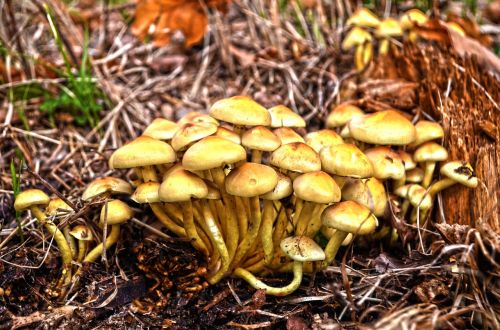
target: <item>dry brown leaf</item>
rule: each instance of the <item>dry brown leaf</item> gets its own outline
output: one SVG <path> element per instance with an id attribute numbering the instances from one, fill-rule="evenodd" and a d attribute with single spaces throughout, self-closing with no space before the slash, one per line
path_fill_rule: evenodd
<path id="1" fill-rule="evenodd" d="M 139 0 L 136 10 L 135 16 L 135 20 L 132 26 L 132 33 L 143 40 L 147 35 L 152 35 L 154 45 L 160 47 L 168 44 L 171 40 L 172 34 L 176 31 L 181 31 L 185 38 L 184 43 L 186 47 L 190 47 L 200 42 L 204 35 L 208 21 L 205 11 L 199 0 Z M 231 0 L 203 0 L 204 4 L 207 8 L 213 8 L 225 12 Z"/>

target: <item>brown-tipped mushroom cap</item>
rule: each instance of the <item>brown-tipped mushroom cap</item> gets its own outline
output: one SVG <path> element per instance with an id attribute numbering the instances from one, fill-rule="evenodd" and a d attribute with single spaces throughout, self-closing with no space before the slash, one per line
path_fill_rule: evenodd
<path id="1" fill-rule="evenodd" d="M 376 32 L 376 36 L 385 38 L 390 37 L 395 37 L 400 36 L 402 35 L 402 31 L 401 27 L 399 23 L 396 19 L 390 17 L 385 19 L 384 19 L 377 28 Z"/>
<path id="2" fill-rule="evenodd" d="M 371 148 L 364 151 L 365 155 L 369 158 L 373 166 L 374 173 L 373 176 L 379 179 L 387 179 L 391 178 L 396 180 L 401 179 L 405 176 L 405 170 L 404 165 L 398 153 L 394 152 L 388 147 L 374 147 L 376 148 Z"/>
<path id="3" fill-rule="evenodd" d="M 448 157 L 448 153 L 446 149 L 440 145 L 434 142 L 427 142 L 419 147 L 415 152 L 413 157 L 416 162 L 437 162 L 446 160 Z"/>
<path id="4" fill-rule="evenodd" d="M 93 236 L 92 232 L 87 226 L 83 225 L 78 225 L 71 229 L 69 233 L 75 238 L 80 241 L 91 241 L 93 240 Z"/>
<path id="5" fill-rule="evenodd" d="M 182 150 L 189 146 L 191 144 L 205 137 L 209 136 L 213 134 L 217 131 L 217 126 L 213 125 L 214 124 L 200 122 L 195 124 L 193 123 L 189 123 L 185 124 L 181 127 L 179 129 L 173 137 L 171 143 L 173 149 L 177 151 Z"/>
<path id="6" fill-rule="evenodd" d="M 287 176 L 279 172 L 277 172 L 278 176 L 278 182 L 274 188 L 273 189 L 273 190 L 265 194 L 261 195 L 261 198 L 268 200 L 280 200 L 291 195 L 293 192 L 292 184 L 292 180 Z"/>
<path id="7" fill-rule="evenodd" d="M 213 135 L 215 136 L 223 138 L 237 144 L 241 144 L 241 139 L 240 135 L 235 132 L 227 127 L 219 126 L 217 129 L 216 133 Z"/>
<path id="8" fill-rule="evenodd" d="M 254 163 L 244 163 L 244 164 L 232 170 L 227 176 L 225 182 L 226 191 L 230 194 L 243 197 L 252 197 L 261 195 L 272 191 L 278 182 L 278 175 L 274 169 L 265 165 Z"/>
<path id="9" fill-rule="evenodd" d="M 323 129 L 315 132 L 308 133 L 305 137 L 305 143 L 312 147 L 318 154 L 324 147 L 329 147 L 334 145 L 343 144 L 344 142 L 341 136 L 338 135 L 335 131 L 327 129 Z"/>
<path id="10" fill-rule="evenodd" d="M 353 25 L 367 27 L 375 28 L 376 27 L 380 24 L 380 19 L 369 9 L 365 7 L 359 7 L 349 18 L 346 23 L 348 26 Z"/>
<path id="11" fill-rule="evenodd" d="M 344 201 L 328 207 L 324 210 L 321 217 L 323 225 L 342 231 L 355 234 L 364 235 L 369 234 L 374 232 L 378 224 L 377 218 L 372 214 L 368 208 L 354 201 Z"/>
<path id="12" fill-rule="evenodd" d="M 208 189 L 203 179 L 192 173 L 182 168 L 178 168 L 174 170 L 167 172 L 160 186 L 159 193 L 160 200 L 166 202 L 183 202 L 188 201 L 192 198 L 205 198 L 208 193 Z"/>
<path id="13" fill-rule="evenodd" d="M 160 140 L 170 140 L 175 134 L 179 128 L 178 124 L 169 120 L 162 118 L 155 118 L 152 123 L 147 126 L 143 133 L 144 136 L 148 136 L 155 139 Z"/>
<path id="14" fill-rule="evenodd" d="M 416 138 L 414 142 L 410 144 L 410 147 L 415 147 L 429 141 L 439 139 L 444 137 L 444 131 L 440 124 L 433 122 L 425 120 L 420 120 L 415 124 L 416 134 Z"/>
<path id="15" fill-rule="evenodd" d="M 41 190 L 37 189 L 28 189 L 18 194 L 16 198 L 14 203 L 14 207 L 16 211 L 22 211 L 28 209 L 33 206 L 39 206 L 44 207 L 50 203 L 50 198 L 46 193 Z"/>
<path id="16" fill-rule="evenodd" d="M 331 111 L 326 120 L 326 127 L 331 128 L 341 127 L 347 124 L 351 120 L 355 117 L 361 116 L 365 114 L 360 108 L 352 104 L 348 103 L 342 103 L 338 105 Z"/>
<path id="17" fill-rule="evenodd" d="M 301 136 L 292 129 L 288 127 L 281 127 L 274 130 L 273 133 L 279 138 L 280 142 L 282 145 L 287 144 L 298 142 L 305 143 L 305 142 L 302 136 Z"/>
<path id="18" fill-rule="evenodd" d="M 73 211 L 73 209 L 64 201 L 60 198 L 56 198 L 51 200 L 47 206 L 45 211 L 47 215 L 49 215 L 54 216 L 59 214 L 60 213 L 68 213 Z"/>
<path id="19" fill-rule="evenodd" d="M 342 188 L 342 199 L 354 201 L 369 208 L 376 217 L 383 216 L 387 205 L 387 195 L 383 184 L 377 178 L 371 178 L 367 179 L 348 179 Z"/>
<path id="20" fill-rule="evenodd" d="M 150 203 L 160 203 L 159 193 L 160 183 L 156 182 L 147 182 L 139 185 L 131 196 L 131 199 L 137 203 L 141 204 Z"/>
<path id="21" fill-rule="evenodd" d="M 400 25 L 403 30 L 409 30 L 413 28 L 414 26 L 423 25 L 428 19 L 428 18 L 423 12 L 418 9 L 414 8 L 407 11 L 401 16 L 400 21 Z"/>
<path id="22" fill-rule="evenodd" d="M 220 100 L 213 104 L 209 111 L 210 115 L 218 120 L 228 122 L 240 126 L 255 126 L 259 125 L 268 126 L 271 124 L 271 116 L 266 108 L 265 108 L 247 96 L 235 96 Z"/>
<path id="23" fill-rule="evenodd" d="M 242 135 L 241 140 L 241 144 L 247 148 L 252 149 L 269 152 L 276 150 L 281 144 L 280 140 L 272 131 L 267 128 L 263 126 L 255 126 L 246 131 Z"/>
<path id="24" fill-rule="evenodd" d="M 279 168 L 295 172 L 303 173 L 321 170 L 321 162 L 318 154 L 309 146 L 304 143 L 298 142 L 287 144 L 281 146 L 271 154 L 270 160 L 270 164 Z"/>
<path id="25" fill-rule="evenodd" d="M 306 124 L 303 118 L 292 110 L 287 107 L 283 105 L 278 105 L 268 109 L 271 116 L 271 127 L 275 128 L 278 127 L 305 127 Z"/>
<path id="26" fill-rule="evenodd" d="M 109 161 L 110 167 L 118 169 L 125 168 L 129 168 L 162 164 L 166 164 L 175 162 L 176 156 L 175 152 L 168 143 L 145 136 L 141 136 L 118 149 L 113 153 Z"/>
<path id="27" fill-rule="evenodd" d="M 416 168 L 410 170 L 406 172 L 406 181 L 410 183 L 421 183 L 424 177 L 424 170 L 418 167 L 414 167 Z"/>
<path id="28" fill-rule="evenodd" d="M 103 177 L 94 180 L 89 184 L 85 190 L 82 195 L 82 200 L 86 201 L 105 193 L 118 194 L 125 194 L 130 195 L 132 192 L 132 186 L 126 181 L 122 179 L 113 177 Z"/>
<path id="29" fill-rule="evenodd" d="M 293 182 L 293 187 L 295 195 L 300 199 L 311 202 L 324 204 L 328 204 L 340 201 L 341 197 L 341 192 L 339 187 L 330 175 L 322 171 L 315 171 L 303 174 L 297 177 Z"/>
<path id="30" fill-rule="evenodd" d="M 310 261 L 320 261 L 325 259 L 325 254 L 322 248 L 312 239 L 306 236 L 295 236 L 291 237 L 284 238 L 280 243 L 280 247 L 285 254 L 290 258 L 295 261 L 305 262 Z"/>
<path id="31" fill-rule="evenodd" d="M 395 110 L 383 110 L 375 113 L 353 118 L 348 124 L 350 133 L 356 140 L 372 144 L 387 145 L 405 145 L 414 141 L 416 137 L 416 131 L 414 125 L 405 117 Z"/>
<path id="32" fill-rule="evenodd" d="M 373 175 L 373 167 L 367 156 L 358 148 L 354 145 L 350 144 L 339 144 L 327 148 L 323 148 L 320 154 L 323 170 L 329 173 L 341 176 L 348 176 L 356 178 L 365 178 Z"/>
<path id="33" fill-rule="evenodd" d="M 445 176 L 463 185 L 471 188 L 475 188 L 478 184 L 478 180 L 472 167 L 468 162 L 458 161 L 450 161 L 443 165 L 440 170 L 440 173 Z"/>
<path id="34" fill-rule="evenodd" d="M 412 155 L 407 152 L 401 150 L 397 152 L 399 153 L 398 154 L 401 159 L 402 160 L 406 171 L 416 168 L 417 164 L 414 162 L 413 157 Z"/>
<path id="35" fill-rule="evenodd" d="M 201 123 L 206 123 L 213 124 L 217 126 L 219 125 L 219 123 L 216 119 L 209 115 L 210 114 L 194 111 L 188 113 L 181 118 L 179 119 L 177 123 L 180 127 L 188 123 L 196 124 Z"/>
<path id="36" fill-rule="evenodd" d="M 113 200 L 108 202 L 102 207 L 100 215 L 100 219 L 99 223 L 102 227 L 105 219 L 107 225 L 112 225 L 121 224 L 127 221 L 133 217 L 133 210 L 125 203 L 120 200 Z"/>
<path id="37" fill-rule="evenodd" d="M 232 164 L 246 159 L 246 151 L 242 146 L 220 137 L 214 136 L 210 136 L 199 141 L 192 145 L 185 153 L 182 160 L 182 165 L 189 170 L 200 170 L 198 171 L 213 169 L 228 164 Z"/>

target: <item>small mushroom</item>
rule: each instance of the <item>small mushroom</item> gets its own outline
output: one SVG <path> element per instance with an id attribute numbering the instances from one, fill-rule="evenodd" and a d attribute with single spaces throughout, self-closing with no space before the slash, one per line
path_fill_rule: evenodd
<path id="1" fill-rule="evenodd" d="M 241 144 L 245 147 L 252 151 L 252 163 L 262 163 L 262 158 L 263 152 L 271 152 L 277 149 L 281 144 L 280 139 L 272 131 L 267 128 L 263 126 L 255 126 L 244 132 L 241 137 Z"/>
<path id="2" fill-rule="evenodd" d="M 293 270 L 294 276 L 292 281 L 286 287 L 273 287 L 266 284 L 258 279 L 250 272 L 242 268 L 235 268 L 234 275 L 243 279 L 249 283 L 253 287 L 258 290 L 264 290 L 267 294 L 277 296 L 285 296 L 295 291 L 300 285 L 302 281 L 303 271 L 303 266 L 304 262 L 322 261 L 325 257 L 325 254 L 319 245 L 310 238 L 305 236 L 296 236 L 286 238 L 281 242 L 280 246 L 282 250 L 287 256 L 293 260 Z"/>
<path id="3" fill-rule="evenodd" d="M 268 109 L 271 116 L 271 127 L 275 128 L 280 127 L 292 127 L 301 128 L 306 127 L 306 123 L 302 117 L 289 108 L 283 105 L 278 105 Z"/>
<path id="4" fill-rule="evenodd" d="M 93 241 L 93 235 L 91 230 L 85 225 L 77 225 L 70 231 L 70 235 L 78 241 L 78 254 L 76 258 L 76 262 L 82 262 L 85 257 L 87 253 L 88 247 L 88 242 Z"/>
<path id="5" fill-rule="evenodd" d="M 425 163 L 424 177 L 422 183 L 422 187 L 427 188 L 430 184 L 435 170 L 436 162 L 443 161 L 448 158 L 448 153 L 446 149 L 440 145 L 434 142 L 427 142 L 419 147 L 414 154 L 414 160 L 419 163 Z"/>
<path id="6" fill-rule="evenodd" d="M 98 196 L 109 197 L 110 195 L 123 194 L 130 195 L 132 192 L 132 188 L 130 184 L 126 181 L 122 179 L 113 177 L 103 177 L 94 180 L 88 185 L 82 195 L 82 200 L 87 201 L 92 199 Z"/>
<path id="7" fill-rule="evenodd" d="M 60 198 L 56 198 L 51 200 L 46 209 L 45 212 L 49 217 L 57 217 L 63 215 L 67 215 L 75 211 L 70 206 Z M 76 243 L 72 235 L 70 235 L 70 231 L 69 226 L 64 226 L 62 229 L 67 242 L 71 250 L 72 256 L 75 259 L 77 252 L 77 248 Z"/>
<path id="8" fill-rule="evenodd" d="M 375 28 L 380 25 L 380 19 L 369 9 L 365 7 L 359 7 L 349 18 L 346 22 L 347 27 L 352 25 L 364 27 Z"/>
<path id="9" fill-rule="evenodd" d="M 345 37 L 342 43 L 342 50 L 348 50 L 355 47 L 355 64 L 357 71 L 362 71 L 366 66 L 371 59 L 372 51 L 372 36 L 366 31 L 359 27 L 354 27 Z"/>
<path id="10" fill-rule="evenodd" d="M 445 176 L 445 178 L 438 181 L 431 185 L 429 189 L 429 193 L 432 198 L 439 192 L 458 183 L 470 188 L 476 188 L 478 184 L 478 180 L 472 167 L 468 162 L 462 161 L 450 161 L 443 165 L 440 170 L 441 175 Z"/>
<path id="11" fill-rule="evenodd" d="M 396 19 L 390 17 L 383 20 L 377 28 L 376 33 L 377 37 L 381 38 L 379 46 L 379 54 L 384 55 L 388 54 L 390 44 L 389 39 L 392 38 L 402 36 L 402 32 L 403 32 L 399 23 Z"/>
<path id="12" fill-rule="evenodd" d="M 143 133 L 144 136 L 148 136 L 155 139 L 159 140 L 163 140 L 167 141 L 172 139 L 175 134 L 179 129 L 179 125 L 176 123 L 171 121 L 164 118 L 155 118 L 146 128 Z"/>

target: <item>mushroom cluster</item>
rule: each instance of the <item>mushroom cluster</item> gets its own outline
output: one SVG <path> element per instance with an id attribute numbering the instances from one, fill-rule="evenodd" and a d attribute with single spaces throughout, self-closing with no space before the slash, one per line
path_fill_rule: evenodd
<path id="1" fill-rule="evenodd" d="M 378 40 L 379 54 L 384 55 L 388 54 L 391 44 L 398 38 L 405 38 L 410 41 L 416 41 L 417 35 L 414 28 L 422 25 L 427 22 L 428 18 L 423 12 L 418 9 L 411 9 L 407 11 L 398 19 L 390 17 L 381 20 L 371 11 L 365 7 L 360 7 L 346 22 L 347 26 L 351 28 L 343 40 L 342 49 L 347 50 L 355 48 L 355 66 L 358 71 L 362 71 L 370 61 L 373 55 L 373 43 L 374 39 Z M 456 30 L 461 28 L 454 23 L 446 23 L 449 28 Z"/>
<path id="2" fill-rule="evenodd" d="M 272 295 L 286 295 L 297 289 L 301 282 L 303 273 L 325 269 L 333 260 L 342 244 L 349 244 L 356 235 L 380 236 L 384 229 L 389 236 L 392 228 L 379 225 L 379 219 L 387 219 L 394 210 L 403 218 L 408 213 L 408 221 L 416 221 L 430 214 L 434 195 L 457 182 L 473 188 L 478 183 L 470 164 L 459 161 L 446 162 L 439 170 L 444 179 L 433 182 L 436 164 L 447 160 L 447 151 L 436 142 L 443 137 L 443 130 L 437 123 L 422 120 L 413 125 L 403 112 L 389 110 L 366 114 L 359 107 L 346 103 L 334 107 L 326 122 L 327 128 L 302 135 L 297 133 L 306 129 L 305 119 L 281 104 L 268 110 L 247 96 L 236 96 L 215 102 L 207 114 L 192 112 L 175 122 L 160 118 L 155 119 L 139 137 L 115 151 L 109 159 L 110 169 L 128 169 L 131 183 L 118 178 L 104 177 L 91 182 L 83 193 L 83 200 L 88 201 L 98 197 L 106 200 L 101 212 L 100 226 L 109 233 L 105 241 L 88 250 L 92 236 L 86 228 L 79 226 L 59 232 L 42 210 L 50 200 L 46 195 L 38 193 L 33 197 L 26 197 L 30 190 L 19 195 L 15 205 L 18 210 L 29 208 L 54 236 L 62 254 L 65 271 L 61 281 L 67 283 L 73 264 L 93 261 L 118 240 L 121 224 L 132 217 L 132 209 L 116 197 L 121 195 L 138 204 L 148 204 L 157 220 L 171 233 L 188 239 L 207 259 L 207 281 L 213 284 L 230 275 L 241 277 L 256 289 L 262 289 Z M 294 272 L 293 280 L 285 287 L 270 287 L 256 277 L 271 272 Z M 390 202 L 400 207 L 389 207 Z"/>

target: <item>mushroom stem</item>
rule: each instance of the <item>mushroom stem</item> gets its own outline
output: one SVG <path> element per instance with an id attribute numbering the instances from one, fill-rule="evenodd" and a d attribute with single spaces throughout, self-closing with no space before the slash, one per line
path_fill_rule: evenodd
<path id="1" fill-rule="evenodd" d="M 254 163 L 258 163 L 258 164 L 262 163 L 262 156 L 263 152 L 260 150 L 254 149 L 252 149 L 252 154 L 251 161 Z"/>
<path id="2" fill-rule="evenodd" d="M 256 278 L 253 274 L 242 268 L 238 268 L 234 270 L 234 275 L 243 279 L 249 283 L 252 287 L 258 290 L 263 290 L 269 295 L 280 296 L 284 296 L 289 294 L 293 292 L 300 286 L 302 279 L 303 272 L 302 271 L 302 262 L 298 261 L 294 261 L 293 266 L 293 270 L 294 276 L 291 282 L 287 285 L 283 287 L 273 287 L 268 285 Z"/>
<path id="3" fill-rule="evenodd" d="M 240 238 L 244 237 L 246 234 L 248 230 L 248 217 L 244 199 L 233 196 L 235 202 L 236 208 L 236 214 L 238 221 L 239 234 Z"/>
<path id="4" fill-rule="evenodd" d="M 227 247 L 230 259 L 233 259 L 237 249 L 239 240 L 239 235 L 238 222 L 236 217 L 236 213 L 234 203 L 234 198 L 227 193 L 225 189 L 225 175 L 223 169 L 220 167 L 210 170 L 210 172 L 214 181 L 219 188 L 223 201 L 226 207 L 226 231 L 227 241 Z"/>
<path id="5" fill-rule="evenodd" d="M 185 229 L 176 224 L 165 212 L 162 207 L 160 203 L 151 203 L 149 204 L 153 212 L 159 221 L 170 231 L 174 233 L 178 236 L 181 237 L 185 237 L 186 233 Z"/>
<path id="6" fill-rule="evenodd" d="M 74 259 L 76 258 L 78 253 L 77 249 L 77 245 L 74 238 L 71 236 L 70 232 L 70 228 L 67 226 L 66 225 L 63 229 L 63 233 L 66 240 L 69 246 L 73 260 Z"/>
<path id="7" fill-rule="evenodd" d="M 273 257 L 274 250 L 273 235 L 273 224 L 275 219 L 275 215 L 273 201 L 269 200 L 264 200 L 263 212 L 262 217 L 262 232 L 261 234 L 262 246 L 264 253 L 264 260 L 266 264 L 270 263 Z"/>
<path id="8" fill-rule="evenodd" d="M 410 203 L 409 199 L 405 199 L 403 202 L 402 206 L 401 207 L 401 215 L 404 219 L 404 217 L 407 212 L 410 205 Z"/>
<path id="9" fill-rule="evenodd" d="M 198 234 L 194 220 L 192 203 L 190 200 L 185 202 L 181 202 L 182 209 L 183 215 L 184 227 L 186 231 L 187 236 L 191 241 L 192 245 L 199 251 L 203 253 L 205 256 L 209 256 L 209 252 L 208 249 Z"/>
<path id="10" fill-rule="evenodd" d="M 209 231 L 209 234 L 212 240 L 212 242 L 218 252 L 220 256 L 221 262 L 221 266 L 219 270 L 211 277 L 207 280 L 212 284 L 217 283 L 225 275 L 229 268 L 230 262 L 228 250 L 224 240 L 222 234 L 219 229 L 212 213 L 206 201 L 202 201 L 202 209 L 204 218 Z"/>
<path id="11" fill-rule="evenodd" d="M 321 215 L 322 211 L 326 208 L 327 205 L 325 205 L 317 204 L 313 210 L 311 214 L 311 217 L 308 224 L 304 235 L 313 238 L 320 229 L 321 227 Z"/>
<path id="12" fill-rule="evenodd" d="M 250 198 L 250 207 L 251 221 L 248 232 L 242 241 L 239 245 L 235 255 L 231 263 L 231 268 L 238 266 L 245 256 L 258 236 L 261 224 L 262 217 L 261 217 L 259 197 L 255 196 Z"/>
<path id="13" fill-rule="evenodd" d="M 279 212 L 278 217 L 277 223 L 273 234 L 273 243 L 275 248 L 279 245 L 280 241 L 284 238 L 286 232 L 286 228 L 289 222 L 291 221 L 292 217 L 292 211 L 284 206 L 285 205 L 282 205 Z"/>
<path id="14" fill-rule="evenodd" d="M 435 195 L 439 192 L 452 186 L 456 184 L 457 182 L 452 179 L 448 178 L 445 178 L 438 181 L 431 185 L 428 191 L 428 193 L 431 197 L 433 199 Z"/>
<path id="15" fill-rule="evenodd" d="M 435 162 L 427 161 L 425 165 L 424 176 L 422 182 L 422 186 L 425 188 L 429 187 L 430 183 L 431 183 L 435 168 L 436 164 Z"/>
<path id="16" fill-rule="evenodd" d="M 387 55 L 389 50 L 390 44 L 390 42 L 388 38 L 385 38 L 381 40 L 379 46 L 379 54 L 382 55 Z"/>
<path id="17" fill-rule="evenodd" d="M 30 209 L 32 213 L 39 222 L 44 225 L 48 232 L 54 236 L 54 239 L 60 251 L 63 265 L 61 280 L 58 282 L 64 285 L 68 285 L 71 280 L 71 263 L 73 259 L 70 247 L 66 240 L 64 235 L 52 221 L 48 219 L 46 215 L 36 206 L 32 206 Z"/>
<path id="18" fill-rule="evenodd" d="M 78 240 L 78 254 L 76 260 L 76 261 L 81 263 L 87 253 L 88 245 L 87 241 L 83 240 Z"/>
<path id="19" fill-rule="evenodd" d="M 342 243 L 349 233 L 339 230 L 337 230 L 332 236 L 326 246 L 324 251 L 325 253 L 325 259 L 322 263 L 322 268 L 325 269 L 328 267 L 335 257 Z"/>
<path id="20" fill-rule="evenodd" d="M 305 201 L 298 218 L 295 231 L 295 235 L 301 236 L 305 234 L 306 230 L 307 230 L 310 219 L 312 219 L 312 215 L 316 205 L 315 203 Z"/>
<path id="21" fill-rule="evenodd" d="M 142 172 L 143 182 L 147 182 L 151 181 L 154 182 L 158 182 L 158 178 L 154 167 L 152 166 L 145 166 L 142 168 Z"/>
<path id="22" fill-rule="evenodd" d="M 88 263 L 93 262 L 98 259 L 98 258 L 102 253 L 105 245 L 105 249 L 107 250 L 118 241 L 120 234 L 120 226 L 121 225 L 117 224 L 111 226 L 111 230 L 108 236 L 105 241 L 105 242 L 99 244 L 90 251 L 84 258 L 82 263 Z"/>

